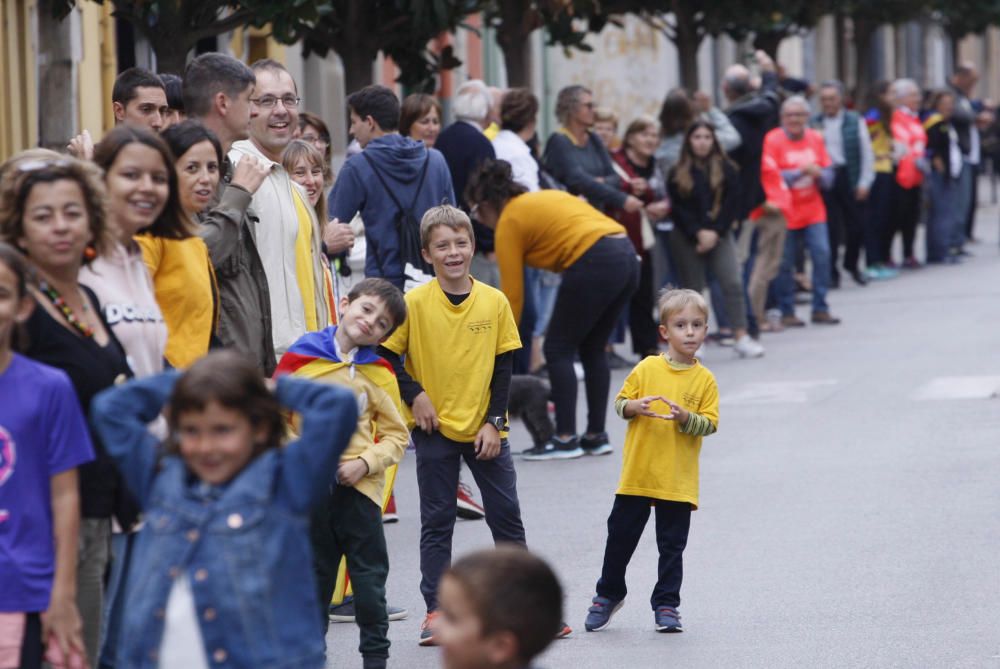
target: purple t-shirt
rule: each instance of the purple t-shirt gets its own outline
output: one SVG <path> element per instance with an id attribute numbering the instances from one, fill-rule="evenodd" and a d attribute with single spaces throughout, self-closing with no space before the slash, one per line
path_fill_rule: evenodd
<path id="1" fill-rule="evenodd" d="M 50 478 L 93 459 L 94 454 L 87 426 L 70 380 L 64 372 L 15 354 L 9 366 L 0 376 L 0 584 L 0 612 L 40 612 L 48 609 L 55 564 Z"/>

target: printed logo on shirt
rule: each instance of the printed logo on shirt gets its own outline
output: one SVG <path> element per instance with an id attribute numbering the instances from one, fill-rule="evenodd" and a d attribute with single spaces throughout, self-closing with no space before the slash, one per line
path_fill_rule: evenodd
<path id="1" fill-rule="evenodd" d="M 472 334 L 484 334 L 490 332 L 493 328 L 493 323 L 489 320 L 481 320 L 479 321 L 475 321 L 468 323 L 467 327 Z"/>
<path id="2" fill-rule="evenodd" d="M 13 439 L 9 433 L 0 425 L 0 486 L 4 485 L 9 478 L 13 475 L 16 461 L 16 447 Z"/>
<path id="3" fill-rule="evenodd" d="M 682 400 L 686 407 L 690 407 L 695 408 L 699 407 L 702 399 L 701 395 L 696 395 L 685 391 L 682 395 Z"/>
<path id="4" fill-rule="evenodd" d="M 104 315 L 109 325 L 113 326 L 118 323 L 123 321 L 127 323 L 136 322 L 160 322 L 163 318 L 152 308 L 143 309 L 131 304 L 109 304 L 104 306 Z"/>

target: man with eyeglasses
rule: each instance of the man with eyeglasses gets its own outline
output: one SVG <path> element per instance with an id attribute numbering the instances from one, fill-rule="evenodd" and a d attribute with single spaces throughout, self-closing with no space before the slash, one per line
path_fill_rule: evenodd
<path id="1" fill-rule="evenodd" d="M 298 130 L 299 99 L 295 81 L 284 66 L 270 58 L 250 65 L 257 79 L 250 102 L 249 140 L 233 142 L 228 158 L 238 167 L 240 161 L 252 156 L 270 166 L 269 174 L 253 195 L 252 206 L 260 219 L 256 236 L 256 243 L 267 279 L 271 308 L 273 342 L 276 356 L 280 358 L 290 345 L 307 332 L 322 329 L 329 325 L 333 309 L 328 288 L 329 272 L 322 250 L 322 227 L 300 186 L 293 182 L 281 163 L 281 155 Z"/>

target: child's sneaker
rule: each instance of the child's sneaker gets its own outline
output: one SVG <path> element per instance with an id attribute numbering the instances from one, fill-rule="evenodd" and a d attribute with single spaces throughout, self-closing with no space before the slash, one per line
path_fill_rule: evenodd
<path id="1" fill-rule="evenodd" d="M 437 644 L 432 627 L 433 620 L 439 615 L 439 611 L 432 611 L 427 614 L 420 628 L 419 639 L 418 643 L 422 646 L 436 646 Z"/>
<path id="2" fill-rule="evenodd" d="M 655 610 L 655 626 L 657 632 L 670 633 L 679 633 L 683 632 L 680 616 L 675 607 L 661 606 Z"/>
<path id="3" fill-rule="evenodd" d="M 591 436 L 584 435 L 579 439 L 579 443 L 585 455 L 598 456 L 612 453 L 613 449 L 609 442 L 608 434 L 604 432 Z"/>
<path id="4" fill-rule="evenodd" d="M 606 628 L 610 623 L 612 616 L 623 606 L 624 600 L 615 601 L 598 595 L 593 598 L 592 605 L 588 610 L 588 614 L 585 621 L 585 629 L 589 632 L 593 632 L 600 631 Z"/>
<path id="5" fill-rule="evenodd" d="M 457 517 L 468 520 L 478 520 L 485 518 L 485 510 L 474 498 L 472 489 L 466 484 L 460 480 L 457 491 Z"/>
<path id="6" fill-rule="evenodd" d="M 572 459 L 581 457 L 583 453 L 576 436 L 566 441 L 561 440 L 557 437 L 552 437 L 549 441 L 544 444 L 522 452 L 522 456 L 525 460 L 534 461 L 538 461 L 560 459 Z"/>

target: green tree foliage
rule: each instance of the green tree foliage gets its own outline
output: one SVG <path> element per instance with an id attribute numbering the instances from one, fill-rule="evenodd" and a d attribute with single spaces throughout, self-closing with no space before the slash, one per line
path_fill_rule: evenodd
<path id="1" fill-rule="evenodd" d="M 322 0 L 107 0 L 112 4 L 115 16 L 131 23 L 137 33 L 148 40 L 155 52 L 159 71 L 182 74 L 188 55 L 199 40 L 221 34 L 244 26 L 261 27 L 270 24 L 275 38 L 284 43 L 294 42 L 299 34 L 332 10 L 331 3 Z M 77 0 L 54 0 L 52 4 L 56 17 L 64 17 L 76 4 Z M 102 4 L 106 0 L 90 0 Z"/>

